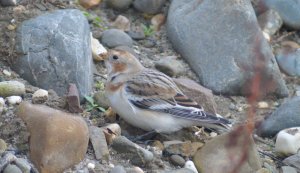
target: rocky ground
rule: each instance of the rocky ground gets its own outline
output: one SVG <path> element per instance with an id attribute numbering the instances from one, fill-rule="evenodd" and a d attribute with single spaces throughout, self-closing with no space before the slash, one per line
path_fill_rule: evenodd
<path id="1" fill-rule="evenodd" d="M 276 144 L 276 134 L 283 129 L 300 126 L 299 109 L 299 44 L 300 13 L 293 8 L 300 5 L 288 2 L 285 9 L 269 0 L 252 2 L 256 15 L 248 3 L 240 3 L 239 18 L 227 18 L 236 7 L 233 1 L 208 4 L 195 1 L 188 2 L 176 0 L 170 1 L 160 0 L 133 2 L 129 0 L 114 0 L 101 2 L 93 1 L 35 1 L 23 0 L 19 2 L 0 0 L 0 81 L 0 86 L 7 86 L 11 89 L 0 89 L 1 114 L 0 119 L 0 172 L 8 173 L 21 172 L 36 172 L 43 169 L 52 172 L 110 172 L 114 173 L 129 172 L 198 172 L 218 172 L 226 170 L 228 172 L 293 173 L 300 169 L 297 152 L 299 148 L 299 129 L 282 133 L 282 145 Z M 100 55 L 91 55 L 96 52 L 89 42 L 90 38 L 89 29 L 94 37 L 107 49 L 116 47 L 127 50 L 136 55 L 145 67 L 157 69 L 176 79 L 177 83 L 186 94 L 203 105 L 206 110 L 220 114 L 232 121 L 236 130 L 231 134 L 219 135 L 214 131 L 194 127 L 169 135 L 160 134 L 149 142 L 145 140 L 137 145 L 129 140 L 133 136 L 146 133 L 127 124 L 110 110 L 107 100 L 103 97 L 104 83 L 106 79 L 106 69 Z M 249 90 L 244 92 L 245 85 L 240 85 L 246 80 L 252 80 L 256 70 L 260 70 L 250 58 L 259 53 L 258 49 L 263 50 L 261 62 L 264 74 L 273 79 L 271 83 L 263 83 L 261 88 L 268 95 L 259 99 L 248 96 Z M 237 126 L 249 123 L 254 122 L 254 139 L 242 136 L 248 133 Z M 76 9 L 80 10 L 55 13 L 51 17 L 25 23 L 24 21 L 35 18 L 49 12 L 68 9 Z M 86 121 L 77 123 L 71 136 L 64 136 L 65 127 L 72 128 L 79 115 Z M 51 114 L 58 119 L 52 130 L 47 123 Z M 73 143 L 51 144 L 51 140 L 58 140 L 55 135 Z M 188 13 L 198 8 L 197 4 L 206 8 L 196 13 Z M 76 84 L 78 91 L 69 88 L 70 81 Z M 251 106 L 255 107 L 255 117 L 251 116 Z M 69 119 L 65 112 L 77 114 Z M 47 161 L 51 157 L 56 160 L 55 164 Z M 201 27 L 197 26 L 197 22 L 183 23 L 187 21 L 199 21 Z M 240 75 L 243 70 L 249 70 L 249 74 Z M 80 108 L 77 95 L 83 101 Z M 224 169 L 220 165 L 225 163 L 228 168 Z M 268 7 L 275 9 L 264 13 Z M 247 13 L 249 21 L 242 18 Z M 260 40 L 252 44 L 248 43 L 256 39 Z M 228 139 L 232 147 L 226 147 Z M 41 107 L 39 103 L 53 108 Z M 286 147 L 291 142 L 293 149 Z M 200 87 L 200 83 L 211 90 Z M 246 160 L 241 159 L 246 152 Z M 220 70 L 221 67 L 232 71 Z M 85 137 L 89 132 L 90 140 Z M 52 165 L 48 169 L 45 163 Z M 211 57 L 210 61 L 206 60 L 207 56 Z M 9 83 L 3 81 L 19 81 Z M 58 56 L 67 64 L 62 63 Z M 264 34 L 260 32 L 259 24 Z M 18 107 L 21 101 L 25 103 Z M 255 22 L 258 17 L 259 25 Z M 277 64 L 281 67 L 279 72 Z M 216 148 L 220 149 L 214 154 Z M 246 36 L 248 40 L 243 41 Z M 87 95 L 91 97 L 84 99 Z M 202 40 L 198 45 L 197 41 Z"/>

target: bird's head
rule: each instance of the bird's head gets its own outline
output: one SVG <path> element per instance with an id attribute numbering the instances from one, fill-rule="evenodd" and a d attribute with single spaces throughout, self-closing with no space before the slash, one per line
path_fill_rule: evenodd
<path id="1" fill-rule="evenodd" d="M 106 58 L 105 63 L 108 70 L 108 76 L 110 77 L 117 76 L 123 74 L 123 75 L 130 74 L 134 74 L 140 71 L 144 68 L 142 65 L 135 56 L 127 51 L 123 50 L 110 50 Z"/>

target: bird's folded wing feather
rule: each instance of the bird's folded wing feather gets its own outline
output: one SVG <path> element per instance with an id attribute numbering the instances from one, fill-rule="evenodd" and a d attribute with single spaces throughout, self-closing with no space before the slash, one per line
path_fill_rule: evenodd
<path id="1" fill-rule="evenodd" d="M 198 120 L 207 121 L 214 121 L 219 119 L 218 117 L 207 115 L 203 110 L 197 103 L 190 99 L 181 92 L 171 78 L 161 73 L 151 70 L 147 70 L 135 76 L 127 82 L 125 88 L 126 92 L 126 96 L 130 103 L 136 107 L 143 109 L 160 112 L 168 113 L 174 116 L 186 119 Z"/>

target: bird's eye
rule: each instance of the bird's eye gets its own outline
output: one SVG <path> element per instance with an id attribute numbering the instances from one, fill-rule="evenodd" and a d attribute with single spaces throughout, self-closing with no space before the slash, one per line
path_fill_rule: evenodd
<path id="1" fill-rule="evenodd" d="M 114 60 L 118 60 L 120 58 L 116 55 L 112 55 L 114 56 L 112 57 Z"/>

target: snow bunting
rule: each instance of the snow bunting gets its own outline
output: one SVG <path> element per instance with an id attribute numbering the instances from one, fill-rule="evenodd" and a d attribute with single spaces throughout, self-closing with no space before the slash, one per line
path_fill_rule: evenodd
<path id="1" fill-rule="evenodd" d="M 110 102 L 111 107 L 127 122 L 132 125 L 147 131 L 155 131 L 159 133 L 170 133 L 181 129 L 185 127 L 196 126 L 202 126 L 215 129 L 228 130 L 232 124 L 228 120 L 206 112 L 204 112 L 203 108 L 195 102 L 183 94 L 170 77 L 160 72 L 143 67 L 136 57 L 128 52 L 123 50 L 110 50 L 105 63 L 108 70 L 108 77 L 105 89 L 106 95 Z"/>

